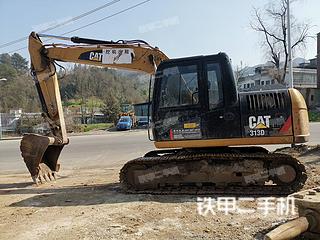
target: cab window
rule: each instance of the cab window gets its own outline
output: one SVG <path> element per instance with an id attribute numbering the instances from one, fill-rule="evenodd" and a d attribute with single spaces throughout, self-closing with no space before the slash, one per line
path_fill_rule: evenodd
<path id="1" fill-rule="evenodd" d="M 182 66 L 177 66 L 171 67 L 164 69 L 161 82 L 160 107 L 175 107 L 180 106 L 193 105 L 198 104 L 199 99 L 198 92 L 198 69 L 197 65 L 186 65 Z"/>
<path id="2" fill-rule="evenodd" d="M 222 104 L 223 100 L 222 85 L 221 76 L 220 65 L 217 63 L 210 63 L 208 64 L 207 65 L 207 70 L 208 90 L 208 94 L 209 108 L 210 110 L 215 108 L 220 104 Z"/>

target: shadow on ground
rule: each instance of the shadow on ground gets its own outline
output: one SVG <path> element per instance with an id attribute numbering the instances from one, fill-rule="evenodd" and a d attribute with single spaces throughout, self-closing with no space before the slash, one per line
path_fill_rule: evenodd
<path id="1" fill-rule="evenodd" d="M 6 184 L 10 188 L 2 189 L 0 187 L 0 195 L 33 195 L 33 196 L 11 204 L 10 207 L 43 207 L 66 206 L 85 206 L 89 205 L 112 204 L 131 202 L 147 202 L 170 203 L 175 203 L 196 202 L 198 197 L 210 197 L 215 198 L 219 197 L 234 196 L 234 195 L 215 194 L 209 195 L 189 195 L 183 194 L 175 195 L 173 194 L 165 195 L 139 194 L 125 193 L 120 184 L 121 183 L 96 184 L 88 185 L 80 185 L 60 187 L 50 186 L 52 187 L 47 188 L 31 186 L 31 182 L 26 188 L 23 184 L 15 184 Z M 258 197 L 253 195 L 252 195 L 252 197 Z M 12 189 L 10 189 L 11 185 Z"/>
<path id="2" fill-rule="evenodd" d="M 7 186 L 5 190 L 3 185 L 0 191 L 0 195 L 32 194 L 34 196 L 11 204 L 10 207 L 43 207 L 66 206 L 81 206 L 105 204 L 110 204 L 130 202 L 156 202 L 171 203 L 192 202 L 196 202 L 196 196 L 184 195 L 162 195 L 140 194 L 128 194 L 123 191 L 119 183 L 113 183 L 97 185 L 80 185 L 57 188 L 58 187 L 50 188 L 46 188 L 31 186 L 30 182 L 26 188 L 24 184 L 11 184 L 2 184 Z"/>
<path id="3" fill-rule="evenodd" d="M 115 132 L 119 131 L 115 128 L 117 127 L 113 127 L 106 129 L 106 131 L 111 132 Z"/>
<path id="4" fill-rule="evenodd" d="M 5 190 L 15 188 L 24 188 L 29 186 L 33 183 L 29 182 L 25 182 L 23 183 L 12 183 L 4 184 L 0 184 L 0 192 L 1 194 L 1 190 Z"/>

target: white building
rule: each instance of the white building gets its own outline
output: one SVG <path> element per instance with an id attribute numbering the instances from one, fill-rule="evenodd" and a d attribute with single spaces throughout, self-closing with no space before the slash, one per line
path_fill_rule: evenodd
<path id="1" fill-rule="evenodd" d="M 300 63 L 298 68 L 297 66 L 293 68 L 293 83 L 294 87 L 298 89 L 304 96 L 305 98 L 309 97 L 307 103 L 311 106 L 320 106 L 320 89 L 317 89 L 317 72 L 315 60 L 311 60 L 311 63 Z M 250 91 L 250 89 L 254 90 L 266 88 L 270 85 L 277 84 L 277 82 L 274 78 L 275 72 L 274 68 L 271 65 L 267 64 L 265 65 L 260 65 L 255 68 L 253 73 L 246 74 L 245 76 L 241 76 L 238 80 L 238 87 L 239 91 Z M 288 75 L 286 73 L 285 82 L 288 82 Z M 272 86 L 268 87 L 272 89 Z"/>

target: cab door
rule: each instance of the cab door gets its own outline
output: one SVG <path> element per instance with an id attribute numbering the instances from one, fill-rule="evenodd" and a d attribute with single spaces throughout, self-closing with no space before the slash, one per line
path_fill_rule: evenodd
<path id="1" fill-rule="evenodd" d="M 204 97 L 199 93 L 203 92 L 202 75 L 202 68 L 200 59 L 183 59 L 178 61 L 176 60 L 167 62 L 159 66 L 156 78 L 153 102 L 153 132 L 156 141 L 202 139 L 201 122 L 201 118 L 203 110 Z"/>
<path id="2" fill-rule="evenodd" d="M 235 101 L 230 98 L 233 88 L 234 81 L 233 74 L 228 67 L 228 64 L 220 59 L 209 59 L 204 60 L 203 65 L 206 90 L 203 94 L 206 98 L 206 110 L 203 116 L 202 122 L 204 139 L 223 139 L 241 136 L 240 125 L 240 118 L 239 105 L 238 101 Z"/>

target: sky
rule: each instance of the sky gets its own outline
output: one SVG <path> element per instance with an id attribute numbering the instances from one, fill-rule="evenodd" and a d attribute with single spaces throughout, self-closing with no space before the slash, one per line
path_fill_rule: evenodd
<path id="1" fill-rule="evenodd" d="M 220 52 L 226 52 L 232 60 L 234 66 L 241 65 L 252 66 L 267 61 L 265 55 L 260 46 L 262 37 L 250 28 L 253 12 L 253 7 L 265 8 L 269 0 L 199 0 L 195 1 L 187 0 L 152 0 L 133 9 L 109 18 L 105 20 L 67 35 L 107 40 L 130 39 L 143 39 L 153 46 L 157 46 L 171 58 L 199 55 L 208 55 Z M 0 0 L 0 45 L 27 36 L 32 31 L 40 31 L 48 27 L 61 23 L 74 17 L 112 1 L 113 0 L 32 0 L 28 1 L 14 0 Z M 78 20 L 50 31 L 46 34 L 59 35 L 120 11 L 144 1 L 145 0 L 120 0 L 110 6 Z M 309 21 L 313 27 L 310 32 L 314 37 L 320 30 L 320 0 L 295 0 L 291 5 L 291 13 L 300 21 Z M 305 50 L 297 52 L 294 57 L 312 58 L 316 57 L 316 40 L 310 39 Z M 1 49 L 0 53 L 9 52 L 27 46 L 27 40 Z M 17 51 L 24 57 L 29 59 L 27 49 Z M 51 42 L 58 42 L 58 40 L 51 40 Z"/>

